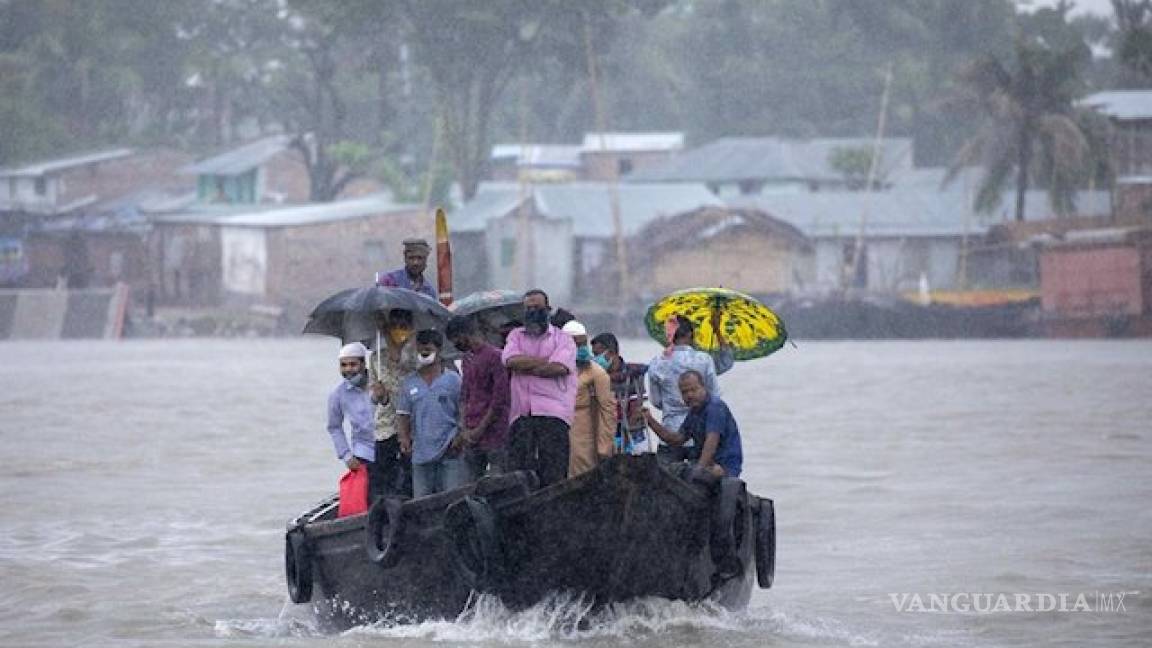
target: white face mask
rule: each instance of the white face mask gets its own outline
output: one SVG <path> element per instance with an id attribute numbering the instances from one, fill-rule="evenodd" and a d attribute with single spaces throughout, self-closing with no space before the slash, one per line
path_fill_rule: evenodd
<path id="1" fill-rule="evenodd" d="M 422 367 L 428 366 L 435 362 L 437 355 L 436 353 L 432 353 L 428 355 L 417 355 L 417 363 Z"/>

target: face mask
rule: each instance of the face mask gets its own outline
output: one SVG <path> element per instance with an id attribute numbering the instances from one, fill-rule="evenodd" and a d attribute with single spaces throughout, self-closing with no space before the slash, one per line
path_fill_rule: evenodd
<path id="1" fill-rule="evenodd" d="M 526 331 L 534 335 L 540 335 L 547 329 L 549 312 L 544 308 L 532 308 L 524 310 L 524 324 Z"/>
<path id="2" fill-rule="evenodd" d="M 590 362 L 592 358 L 591 351 L 588 346 L 581 346 L 577 348 L 576 358 L 576 362 L 583 364 Z"/>
<path id="3" fill-rule="evenodd" d="M 389 337 L 392 342 L 397 345 L 401 345 L 405 343 L 412 332 L 407 328 L 397 327 L 391 329 L 389 332 Z"/>
<path id="4" fill-rule="evenodd" d="M 363 387 L 367 380 L 367 376 L 364 372 L 360 372 L 355 375 L 344 379 L 350 383 L 350 384 L 356 387 Z"/>
<path id="5" fill-rule="evenodd" d="M 610 369 L 611 361 L 603 354 L 599 354 L 601 355 L 597 355 L 593 358 L 596 363 L 606 370 Z"/>
<path id="6" fill-rule="evenodd" d="M 424 367 L 431 365 L 435 361 L 437 357 L 437 353 L 433 353 L 425 355 L 422 354 L 417 356 L 417 362 L 419 366 Z"/>

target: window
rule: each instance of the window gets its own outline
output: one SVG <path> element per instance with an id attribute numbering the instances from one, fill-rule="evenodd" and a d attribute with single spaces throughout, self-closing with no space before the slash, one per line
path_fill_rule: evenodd
<path id="1" fill-rule="evenodd" d="M 632 160 L 627 158 L 622 158 L 617 161 L 617 166 L 618 174 L 622 176 L 630 174 L 633 170 L 634 166 Z"/>
<path id="2" fill-rule="evenodd" d="M 46 195 L 47 191 L 47 180 L 42 176 L 40 176 L 35 178 L 35 192 L 37 196 L 42 196 Z"/>

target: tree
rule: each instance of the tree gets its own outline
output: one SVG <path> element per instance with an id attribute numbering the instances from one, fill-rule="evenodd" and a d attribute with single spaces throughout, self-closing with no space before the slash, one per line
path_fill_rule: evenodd
<path id="1" fill-rule="evenodd" d="M 1015 219 L 1023 222 L 1026 196 L 1032 175 L 1037 174 L 1046 181 L 1051 203 L 1057 213 L 1065 213 L 1074 208 L 1073 199 L 1077 184 L 1084 174 L 1084 160 L 1088 149 L 1087 141 L 1076 120 L 1073 100 L 1077 93 L 1080 67 L 1089 55 L 1083 44 L 1063 50 L 1054 50 L 1039 39 L 1021 36 L 1017 38 L 1014 59 L 1007 64 L 994 57 L 982 57 L 961 71 L 953 102 L 981 115 L 984 122 L 958 153 L 946 181 L 950 182 L 963 166 L 982 163 L 985 170 L 974 202 L 977 209 L 987 212 L 999 204 L 1001 196 L 1014 175 L 1016 196 Z"/>

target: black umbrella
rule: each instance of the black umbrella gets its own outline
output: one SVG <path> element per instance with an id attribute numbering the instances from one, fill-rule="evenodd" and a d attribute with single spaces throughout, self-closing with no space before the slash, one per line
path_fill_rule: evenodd
<path id="1" fill-rule="evenodd" d="M 522 325 L 523 301 L 523 293 L 509 290 L 489 290 L 474 293 L 453 302 L 449 307 L 453 314 L 471 317 L 477 324 L 481 332 L 490 343 L 502 347 L 504 343 L 501 329 Z"/>
<path id="2" fill-rule="evenodd" d="M 372 340 L 377 334 L 380 317 L 392 310 L 405 310 L 411 313 L 415 330 L 429 329 L 442 330 L 453 314 L 437 301 L 422 294 L 402 288 L 371 286 L 344 290 L 328 297 L 314 308 L 303 332 L 338 337 L 344 342 Z"/>

